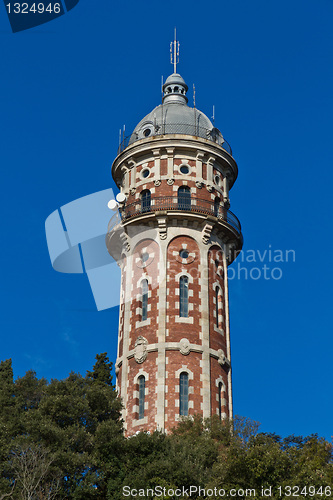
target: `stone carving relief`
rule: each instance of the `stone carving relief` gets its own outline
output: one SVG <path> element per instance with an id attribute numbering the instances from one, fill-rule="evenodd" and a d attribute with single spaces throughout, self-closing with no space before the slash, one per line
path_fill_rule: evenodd
<path id="1" fill-rule="evenodd" d="M 190 343 L 188 339 L 184 338 L 183 337 L 180 341 L 179 345 L 179 349 L 182 355 L 188 355 L 190 352 Z"/>
<path id="2" fill-rule="evenodd" d="M 170 179 L 167 179 L 167 184 L 169 185 L 173 185 L 175 181 L 176 180 L 172 178 L 168 178 Z"/>
<path id="3" fill-rule="evenodd" d="M 163 240 L 167 238 L 167 219 L 164 217 L 157 217 L 160 239 Z"/>
<path id="4" fill-rule="evenodd" d="M 161 180 L 157 180 L 159 179 L 155 180 L 154 179 L 154 184 L 157 188 L 158 187 L 161 185 Z"/>
<path id="5" fill-rule="evenodd" d="M 133 195 L 135 195 L 136 191 L 136 188 L 131 188 L 130 190 L 130 194 Z"/>
<path id="6" fill-rule="evenodd" d="M 230 362 L 226 356 L 225 355 L 224 351 L 221 349 L 220 349 L 217 351 L 218 357 L 219 355 L 218 362 L 221 366 L 226 365 L 227 365 L 228 369 L 230 366 Z"/>
<path id="7" fill-rule="evenodd" d="M 217 352 L 219 357 L 218 360 L 218 362 L 220 365 L 224 365 L 226 362 L 226 357 L 224 351 L 221 349 L 220 348 Z"/>
<path id="8" fill-rule="evenodd" d="M 209 223 L 206 223 L 202 231 L 202 240 L 204 244 L 208 244 L 208 243 L 210 239 L 211 234 L 213 227 L 213 225 Z"/>
<path id="9" fill-rule="evenodd" d="M 148 352 L 147 351 L 147 347 L 148 343 L 147 339 L 142 336 L 139 336 L 136 341 L 135 343 L 134 356 L 136 362 L 140 364 L 144 362 L 146 360 Z"/>

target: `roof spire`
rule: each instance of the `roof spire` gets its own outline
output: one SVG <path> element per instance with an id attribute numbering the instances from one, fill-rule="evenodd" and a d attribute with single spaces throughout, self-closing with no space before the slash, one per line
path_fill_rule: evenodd
<path id="1" fill-rule="evenodd" d="M 177 73 L 177 65 L 179 62 L 179 50 L 180 44 L 177 40 L 176 35 L 176 27 L 174 30 L 174 41 L 170 43 L 170 61 L 171 63 L 174 67 L 174 73 Z"/>

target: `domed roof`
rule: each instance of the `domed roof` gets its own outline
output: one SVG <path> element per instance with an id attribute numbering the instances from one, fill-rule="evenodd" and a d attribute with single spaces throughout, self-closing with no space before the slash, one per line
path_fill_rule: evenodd
<path id="1" fill-rule="evenodd" d="M 173 74 L 169 76 L 165 82 L 163 87 L 165 87 L 170 84 L 179 84 L 184 86 L 185 87 L 187 92 L 188 88 L 184 80 L 181 76 L 181 75 L 177 73 L 173 73 Z"/>
<path id="2" fill-rule="evenodd" d="M 128 144 L 132 144 L 138 140 L 158 135 L 171 134 L 179 134 L 200 137 L 213 141 L 219 144 L 231 154 L 231 149 L 227 142 L 223 139 L 221 132 L 216 128 L 205 114 L 196 108 L 192 108 L 187 105 L 188 100 L 186 94 L 188 87 L 182 77 L 178 73 L 174 73 L 168 77 L 163 86 L 164 95 L 163 98 L 163 104 L 159 105 L 148 114 L 138 123 L 130 137 Z"/>

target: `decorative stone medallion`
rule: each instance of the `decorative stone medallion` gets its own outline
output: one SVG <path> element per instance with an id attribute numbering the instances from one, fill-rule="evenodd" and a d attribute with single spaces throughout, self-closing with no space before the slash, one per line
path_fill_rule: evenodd
<path id="1" fill-rule="evenodd" d="M 131 188 L 130 190 L 130 194 L 133 195 L 135 195 L 136 191 L 136 188 Z"/>
<path id="2" fill-rule="evenodd" d="M 158 187 L 161 185 L 161 180 L 157 180 L 159 179 L 155 180 L 154 181 L 154 185 Z"/>
<path id="3" fill-rule="evenodd" d="M 201 189 L 203 185 L 204 184 L 200 181 L 196 181 L 195 183 L 197 188 Z"/>
<path id="4" fill-rule="evenodd" d="M 134 356 L 136 362 L 140 364 L 144 362 L 146 360 L 147 356 L 147 347 L 148 343 L 147 339 L 142 336 L 139 336 L 136 341 L 135 343 Z"/>
<path id="5" fill-rule="evenodd" d="M 169 185 L 173 185 L 175 181 L 176 180 L 172 178 L 168 178 L 170 179 L 167 179 L 167 184 Z"/>
<path id="6" fill-rule="evenodd" d="M 188 355 L 190 352 L 190 343 L 188 339 L 187 338 L 183 338 L 180 340 L 179 347 L 180 353 L 184 355 Z"/>

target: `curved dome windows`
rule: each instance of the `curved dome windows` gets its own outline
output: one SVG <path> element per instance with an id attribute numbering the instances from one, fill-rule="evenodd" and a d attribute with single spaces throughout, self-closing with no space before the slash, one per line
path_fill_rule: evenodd
<path id="1" fill-rule="evenodd" d="M 191 173 L 192 169 L 191 168 L 188 164 L 184 162 L 185 163 L 181 163 L 179 166 L 175 166 L 179 173 L 183 175 L 187 175 Z"/>
<path id="2" fill-rule="evenodd" d="M 178 208 L 181 210 L 191 210 L 191 191 L 189 187 L 185 186 L 181 186 L 178 190 Z"/>
<path id="3" fill-rule="evenodd" d="M 179 169 L 181 173 L 186 175 L 187 174 L 189 173 L 189 167 L 186 165 L 181 165 Z"/>
<path id="4" fill-rule="evenodd" d="M 144 265 L 148 260 L 149 258 L 149 254 L 148 252 L 144 252 L 141 256 L 141 260 Z"/>
<path id="5" fill-rule="evenodd" d="M 150 173 L 150 170 L 147 168 L 146 168 L 142 170 L 141 172 L 141 176 L 143 179 L 147 179 L 145 178 L 149 177 Z"/>
<path id="6" fill-rule="evenodd" d="M 216 197 L 214 201 L 214 215 L 215 217 L 219 217 L 220 213 L 220 198 L 218 197 Z"/>
<path id="7" fill-rule="evenodd" d="M 141 194 L 141 212 L 149 212 L 151 208 L 151 192 L 148 190 L 144 190 Z"/>
<path id="8" fill-rule="evenodd" d="M 145 122 L 140 128 L 138 135 L 138 138 L 141 139 L 143 138 L 147 138 L 154 135 L 154 126 L 152 122 Z"/>
<path id="9" fill-rule="evenodd" d="M 215 175 L 214 180 L 215 184 L 218 186 L 220 186 L 221 182 L 221 177 L 219 175 Z"/>
<path id="10" fill-rule="evenodd" d="M 179 252 L 180 257 L 183 259 L 187 259 L 189 255 L 189 252 L 187 250 L 183 249 Z"/>

